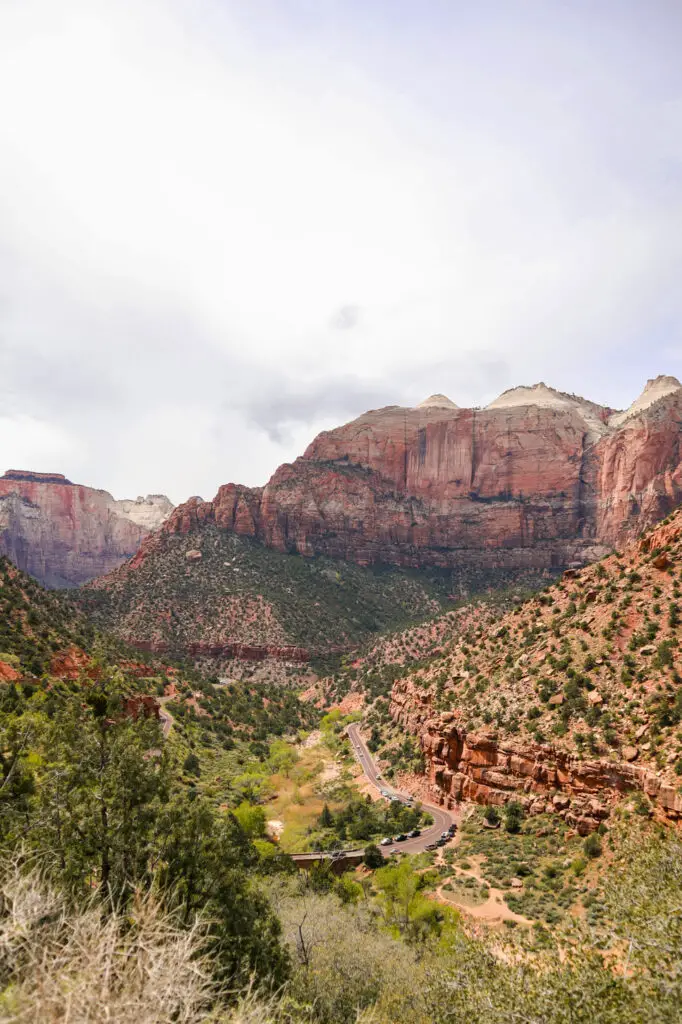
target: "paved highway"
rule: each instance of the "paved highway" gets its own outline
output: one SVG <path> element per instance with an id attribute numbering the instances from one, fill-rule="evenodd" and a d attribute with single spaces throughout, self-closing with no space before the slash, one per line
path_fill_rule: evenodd
<path id="1" fill-rule="evenodd" d="M 415 853 L 422 852 L 427 845 L 436 841 L 450 825 L 458 820 L 458 815 L 442 808 L 422 801 L 422 805 L 433 816 L 434 825 L 422 831 L 419 837 L 381 848 L 386 858 L 395 852 Z M 362 768 L 366 777 L 377 789 L 388 793 L 390 797 L 395 797 L 404 802 L 411 797 L 400 792 L 383 780 L 360 733 L 358 724 L 354 723 L 349 726 L 347 730 L 354 754 Z"/>
<path id="2" fill-rule="evenodd" d="M 162 725 L 162 734 L 165 740 L 167 739 L 174 721 L 172 715 L 167 711 L 165 709 L 163 705 L 174 698 L 170 697 L 160 697 L 156 700 L 161 706 L 159 713 L 159 719 Z"/>

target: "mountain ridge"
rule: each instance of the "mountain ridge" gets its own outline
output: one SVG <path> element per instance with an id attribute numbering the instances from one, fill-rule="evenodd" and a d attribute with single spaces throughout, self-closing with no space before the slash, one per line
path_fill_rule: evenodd
<path id="1" fill-rule="evenodd" d="M 61 474 L 9 469 L 0 479 L 0 554 L 5 554 L 21 569 L 51 588 L 72 587 L 112 570 L 135 553 L 144 537 L 163 523 L 173 508 L 168 498 L 160 494 L 117 501 L 108 491 L 75 484 Z"/>
<path id="2" fill-rule="evenodd" d="M 663 517 L 682 500 L 682 386 L 672 377 L 650 380 L 641 395 L 625 413 L 538 385 L 506 392 L 485 409 L 462 409 L 440 394 L 413 408 L 393 406 L 368 411 L 347 424 L 318 434 L 299 458 L 278 468 L 264 487 L 254 488 L 232 483 L 222 485 L 212 501 L 191 500 L 177 507 L 161 530 L 183 534 L 209 523 L 283 552 L 323 556 L 366 564 L 383 563 L 414 567 L 503 566 L 510 568 L 548 568 L 592 561 Z M 160 541 L 152 539 L 141 547 L 136 564 Z M 514 392 L 522 392 L 523 402 L 502 400 Z M 537 401 L 525 402 L 526 393 L 536 395 Z M 614 415 L 626 417 L 613 426 Z"/>

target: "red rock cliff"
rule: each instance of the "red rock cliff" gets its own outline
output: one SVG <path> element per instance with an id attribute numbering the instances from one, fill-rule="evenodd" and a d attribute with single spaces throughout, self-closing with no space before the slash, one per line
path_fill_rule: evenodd
<path id="1" fill-rule="evenodd" d="M 648 383 L 641 397 L 623 414 L 540 385 L 508 391 L 484 410 L 460 409 L 439 395 L 416 408 L 389 407 L 368 413 L 339 428 L 320 434 L 296 462 L 281 466 L 262 490 L 224 485 L 211 503 L 194 500 L 177 509 L 164 528 L 184 533 L 208 521 L 277 549 L 309 555 L 320 553 L 365 564 L 383 562 L 412 566 L 491 565 L 513 567 L 546 567 L 590 560 L 637 534 L 682 501 L 682 387 L 674 378 L 662 377 Z"/>
<path id="2" fill-rule="evenodd" d="M 675 822 L 682 820 L 682 796 L 674 785 L 660 778 L 661 773 L 643 766 L 604 759 L 587 760 L 549 745 L 498 737 L 495 732 L 468 733 L 457 724 L 453 713 L 433 714 L 427 697 L 406 680 L 395 683 L 391 697 L 391 716 L 408 731 L 417 734 L 426 761 L 427 779 L 432 798 L 450 807 L 460 801 L 468 800 L 487 805 L 501 805 L 512 799 L 519 799 L 529 813 L 556 812 L 583 835 L 598 827 L 599 822 L 609 817 L 612 806 L 622 794 L 637 791 L 645 793 L 659 810 L 662 818 Z"/>
<path id="3" fill-rule="evenodd" d="M 133 501 L 117 501 L 107 492 L 73 484 L 60 474 L 43 474 L 10 469 L 0 480 L 0 553 L 7 555 L 17 566 L 50 587 L 74 586 L 113 569 L 134 554 L 151 529 L 161 524 L 173 507 L 166 497 L 155 495 Z"/>

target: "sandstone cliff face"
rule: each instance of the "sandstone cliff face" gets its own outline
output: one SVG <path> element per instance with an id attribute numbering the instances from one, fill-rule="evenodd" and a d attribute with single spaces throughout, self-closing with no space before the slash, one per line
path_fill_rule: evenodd
<path id="1" fill-rule="evenodd" d="M 519 799 L 529 813 L 556 812 L 585 836 L 609 816 L 611 807 L 622 794 L 639 790 L 659 806 L 662 816 L 674 822 L 682 821 L 682 795 L 672 783 L 662 780 L 661 773 L 644 766 L 603 759 L 585 760 L 553 746 L 501 738 L 494 732 L 468 733 L 456 724 L 452 712 L 432 716 L 428 700 L 406 680 L 395 684 L 392 696 L 391 712 L 394 719 L 410 732 L 417 734 L 426 759 L 428 784 L 433 798 L 449 807 L 464 799 L 487 805 L 502 805 L 510 799 Z"/>
<path id="2" fill-rule="evenodd" d="M 679 571 L 682 566 L 682 507 L 619 554 L 587 568 L 567 570 L 560 581 L 493 623 L 471 608 L 469 630 L 393 685 L 390 708 L 393 719 L 420 740 L 430 794 L 448 804 L 464 799 L 497 805 L 519 797 L 531 814 L 553 809 L 583 833 L 597 826 L 624 792 L 644 793 L 658 818 L 682 823 L 682 796 L 679 740 L 682 723 L 682 660 Z"/>
<path id="3" fill-rule="evenodd" d="M 0 553 L 5 554 L 21 569 L 29 573 L 48 587 L 72 587 L 114 569 L 136 552 L 142 540 L 165 520 L 173 507 L 165 496 L 153 495 L 133 501 L 117 501 L 107 492 L 73 484 L 61 475 L 9 470 L 0 480 Z"/>
<path id="4" fill-rule="evenodd" d="M 319 434 L 300 459 L 280 467 L 263 489 L 224 485 L 211 503 L 193 500 L 177 509 L 164 529 L 185 534 L 206 522 L 254 538 L 279 551 L 347 559 L 364 565 L 380 562 L 409 566 L 543 568 L 593 560 L 642 531 L 682 501 L 682 386 L 673 378 L 656 378 L 624 414 L 539 385 L 508 391 L 484 410 L 460 409 L 443 396 L 435 396 L 415 408 L 390 407 L 366 413 L 347 425 Z"/>

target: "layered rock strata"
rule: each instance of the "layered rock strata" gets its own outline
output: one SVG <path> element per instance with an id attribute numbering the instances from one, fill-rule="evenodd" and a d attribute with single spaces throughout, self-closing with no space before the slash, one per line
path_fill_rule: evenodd
<path id="1" fill-rule="evenodd" d="M 242 661 L 256 662 L 271 659 L 288 663 L 303 664 L 308 662 L 311 656 L 309 651 L 303 647 L 288 645 L 260 645 L 240 643 L 239 642 L 215 644 L 196 642 L 185 645 L 182 653 L 192 658 L 211 658 L 220 660 L 235 659 Z M 130 643 L 138 649 L 157 654 L 177 653 L 172 644 L 161 641 L 134 640 Z"/>
<path id="2" fill-rule="evenodd" d="M 310 556 L 320 554 L 367 564 L 382 562 L 406 566 L 544 568 L 591 561 L 636 535 L 682 501 L 682 386 L 672 377 L 653 379 L 630 409 L 622 413 L 540 385 L 508 391 L 485 409 L 460 409 L 444 396 L 436 394 L 416 408 L 389 407 L 366 413 L 350 423 L 319 435 L 296 462 L 281 466 L 263 489 L 225 484 L 210 503 L 194 499 L 174 511 L 163 531 L 187 533 L 207 522 L 241 535 L 252 537 L 277 550 Z"/>
<path id="3" fill-rule="evenodd" d="M 135 554 L 143 539 L 164 522 L 174 507 L 165 496 L 153 495 L 132 500 L 116 501 L 108 492 L 74 484 L 62 475 L 10 470 L 0 478 L 0 552 L 10 558 L 18 567 L 49 587 L 72 587 L 110 571 Z"/>
<path id="4" fill-rule="evenodd" d="M 394 720 L 407 730 L 417 735 L 425 757 L 427 777 L 432 797 L 450 807 L 463 800 L 489 805 L 502 805 L 511 799 L 518 799 L 530 814 L 549 812 L 558 813 L 581 834 L 586 835 L 608 817 L 612 806 L 625 793 L 639 790 L 647 795 L 657 807 L 661 816 L 673 821 L 682 821 L 682 795 L 672 785 L 663 783 L 655 771 L 623 761 L 584 760 L 549 745 L 519 742 L 512 739 L 499 739 L 494 732 L 468 733 L 453 722 L 454 715 L 448 712 L 431 718 L 428 702 L 407 680 L 395 683 L 392 694 L 391 713 Z"/>

